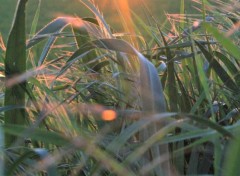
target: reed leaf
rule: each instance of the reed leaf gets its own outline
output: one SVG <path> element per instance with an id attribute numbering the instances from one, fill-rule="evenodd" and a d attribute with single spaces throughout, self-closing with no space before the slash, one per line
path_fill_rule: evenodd
<path id="1" fill-rule="evenodd" d="M 238 137 L 235 140 L 231 141 L 228 148 L 227 147 L 227 151 L 226 158 L 224 160 L 223 175 L 239 175 L 240 173 L 240 169 L 236 163 L 240 162 L 240 158 L 238 156 L 240 155 L 238 155 L 240 151 L 240 139 L 238 138 L 239 134 L 239 127 L 237 131 L 235 134 Z"/>
<path id="2" fill-rule="evenodd" d="M 93 43 L 99 47 L 120 52 L 124 52 L 130 54 L 136 55 L 138 57 L 140 64 L 140 75 L 139 79 L 140 83 L 140 91 L 141 103 L 143 112 L 150 113 L 160 113 L 166 112 L 166 106 L 161 83 L 159 79 L 157 71 L 153 64 L 147 60 L 144 56 L 129 44 L 123 40 L 113 39 L 99 39 Z M 168 155 L 168 146 L 161 146 L 155 145 L 157 146 L 152 146 L 151 151 L 153 153 L 153 157 L 159 158 L 162 154 Z M 159 123 L 157 124 L 153 124 L 154 127 L 152 127 L 143 132 L 142 140 L 144 141 L 162 127 L 166 123 Z M 161 167 L 156 171 L 158 175 L 165 173 L 166 174 L 171 174 L 169 162 L 167 161 L 160 165 Z"/>
<path id="3" fill-rule="evenodd" d="M 0 127 L 0 175 L 4 175 L 5 168 L 4 165 L 4 141 L 5 143 L 4 136 L 4 132 L 1 124 Z"/>
<path id="4" fill-rule="evenodd" d="M 205 57 L 208 61 L 210 65 L 220 78 L 227 87 L 232 90 L 237 90 L 238 88 L 238 86 L 236 84 L 228 74 L 222 67 L 220 64 L 215 58 L 208 50 L 207 52 L 207 49 L 197 42 L 195 42 L 196 44 L 202 52 L 203 53 Z"/>
<path id="5" fill-rule="evenodd" d="M 221 45 L 234 57 L 235 57 L 235 59 L 239 60 L 240 58 L 240 48 L 229 39 L 228 37 L 224 36 L 224 34 L 220 33 L 216 28 L 206 23 L 204 23 L 204 26 L 207 31 L 212 34 Z"/>
<path id="6" fill-rule="evenodd" d="M 26 70 L 26 47 L 25 40 L 26 42 L 25 25 L 25 7 L 28 0 L 19 0 L 18 3 L 16 12 L 15 17 L 13 21 L 13 25 L 8 40 L 5 61 L 5 71 L 6 79 L 9 79 L 16 75 L 24 73 Z M 26 83 L 22 83 L 12 86 L 14 87 L 6 87 L 5 94 L 5 103 L 4 101 L 5 106 L 25 106 L 25 93 Z M 4 119 L 6 124 L 26 124 L 27 120 L 27 116 L 25 110 L 26 109 L 17 109 L 5 112 L 5 116 Z M 15 137 L 10 135 L 5 135 L 6 145 L 10 145 L 15 139 Z"/>

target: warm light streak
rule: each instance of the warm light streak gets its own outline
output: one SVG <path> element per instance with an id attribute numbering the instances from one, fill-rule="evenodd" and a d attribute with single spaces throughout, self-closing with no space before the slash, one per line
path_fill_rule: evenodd
<path id="1" fill-rule="evenodd" d="M 135 33 L 134 28 L 134 27 L 131 14 L 129 5 L 128 0 L 119 0 L 121 1 L 116 1 L 119 8 L 121 14 L 123 18 L 125 26 L 124 26 L 129 32 L 133 34 Z"/>
<path id="2" fill-rule="evenodd" d="M 115 2 L 115 5 L 122 20 L 123 26 L 125 30 L 126 31 L 133 35 L 135 35 L 134 23 L 133 22 L 131 13 L 131 9 L 129 5 L 129 1 L 127 0 L 118 0 L 113 2 Z M 136 41 L 135 43 L 133 39 L 132 39 L 131 43 L 136 45 Z"/>

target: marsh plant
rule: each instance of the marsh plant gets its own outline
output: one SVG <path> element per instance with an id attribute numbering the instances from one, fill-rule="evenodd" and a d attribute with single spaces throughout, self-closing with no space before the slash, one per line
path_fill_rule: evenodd
<path id="1" fill-rule="evenodd" d="M 238 136 L 240 131 L 239 121 L 240 94 L 239 90 L 240 78 L 239 70 L 240 48 L 240 26 L 239 3 L 235 1 L 195 1 L 196 14 L 185 14 L 185 1 L 181 0 L 180 14 L 167 14 L 165 23 L 159 22 L 147 7 L 146 2 L 138 0 L 147 18 L 147 23 L 127 7 L 127 1 L 116 1 L 124 32 L 114 30 L 114 26 L 110 26 L 98 8 L 98 1 L 80 0 L 81 4 L 92 13 L 92 17 L 61 16 L 48 23 L 37 32 L 36 28 L 40 12 L 41 2 L 40 0 L 32 25 L 30 35 L 26 35 L 25 20 L 25 9 L 27 0 L 19 0 L 11 30 L 6 45 L 0 37 L 0 62 L 1 79 L 0 114 L 1 121 L 0 132 L 0 175 L 104 175 L 132 176 L 137 175 L 159 176 L 174 175 L 240 175 L 239 163 L 240 141 Z"/>

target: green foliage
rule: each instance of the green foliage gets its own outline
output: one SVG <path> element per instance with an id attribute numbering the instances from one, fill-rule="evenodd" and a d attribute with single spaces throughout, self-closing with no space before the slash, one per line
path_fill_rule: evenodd
<path id="1" fill-rule="evenodd" d="M 25 40 L 26 42 L 25 25 L 25 7 L 28 0 L 20 0 L 18 4 L 15 17 L 13 21 L 13 26 L 10 33 L 7 45 L 6 51 L 5 64 L 4 62 L 5 68 L 5 75 L 7 81 L 16 75 L 24 73 L 26 70 L 26 47 Z M 6 87 L 5 93 L 5 97 L 4 106 L 25 106 L 25 95 L 26 83 L 22 83 L 11 87 Z M 26 123 L 27 119 L 25 109 L 13 109 L 15 110 L 6 111 L 4 119 L 5 124 L 20 124 L 22 125 Z M 6 145 L 10 145 L 15 139 L 13 136 L 5 135 Z"/>
<path id="2" fill-rule="evenodd" d="M 2 49 L 2 56 L 6 54 L 5 65 L 5 74 L 8 79 L 8 73 L 19 73 L 10 79 L 12 88 L 23 84 L 25 88 L 19 92 L 14 92 L 20 103 L 14 100 L 10 104 L 0 107 L 0 115 L 5 114 L 5 116 L 15 113 L 13 117 L 18 119 L 19 111 L 26 111 L 28 115 L 28 126 L 21 122 L 14 124 L 4 118 L 0 117 L 3 122 L 0 128 L 0 152 L 5 158 L 5 167 L 1 162 L 4 158 L 0 157 L 0 172 L 4 167 L 6 175 L 122 175 L 126 176 L 141 175 L 239 175 L 238 163 L 239 143 L 239 83 L 239 38 L 235 37 L 227 38 L 222 30 L 217 28 L 221 25 L 227 30 L 231 30 L 231 26 L 225 26 L 228 20 L 201 22 L 203 16 L 204 21 L 209 15 L 219 17 L 219 13 L 225 14 L 225 10 L 207 12 L 207 6 L 214 7 L 214 3 L 205 1 L 201 6 L 203 12 L 198 20 L 196 16 L 186 15 L 186 22 L 173 23 L 176 19 L 169 18 L 172 30 L 169 34 L 166 26 L 160 25 L 143 4 L 148 20 L 149 26 L 137 15 L 132 12 L 135 30 L 144 34 L 130 35 L 123 33 L 115 33 L 94 3 L 88 0 L 82 0 L 82 4 L 91 11 L 94 17 L 89 18 L 67 17 L 59 17 L 49 23 L 35 34 L 36 27 L 40 12 L 40 1 L 32 26 L 31 35 L 25 47 L 25 31 L 23 25 L 18 20 L 24 21 L 24 1 L 20 1 L 20 9 L 17 13 L 12 31 L 10 34 L 6 52 Z M 16 54 L 22 59 L 21 63 L 27 63 L 27 70 L 25 65 L 10 66 L 17 60 L 12 60 Z M 13 143 L 7 142 L 3 149 L 3 134 L 14 137 Z M 180 13 L 185 13 L 187 1 L 181 0 Z M 12 100 L 6 87 L 5 100 Z M 20 41 L 23 48 L 17 47 L 12 43 Z M 26 50 L 29 54 L 26 62 Z"/>

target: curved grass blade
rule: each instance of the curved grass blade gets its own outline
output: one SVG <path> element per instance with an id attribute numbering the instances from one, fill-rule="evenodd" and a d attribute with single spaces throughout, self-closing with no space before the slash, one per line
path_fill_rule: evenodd
<path id="1" fill-rule="evenodd" d="M 140 64 L 139 77 L 140 85 L 139 83 L 142 109 L 144 113 L 162 113 L 166 111 L 165 99 L 163 93 L 162 85 L 159 79 L 157 71 L 153 64 L 147 60 L 144 56 L 128 43 L 122 40 L 114 39 L 102 39 L 92 42 L 98 47 L 119 52 L 124 52 L 130 54 L 136 55 L 138 57 Z M 151 148 L 154 157 L 158 158 L 162 155 L 168 155 L 168 146 L 162 146 L 156 145 Z M 149 136 L 153 134 L 166 123 L 156 123 L 150 128 L 145 130 L 142 140 L 145 141 Z M 169 162 L 167 161 L 162 163 L 156 172 L 157 175 L 165 174 L 167 175 L 171 174 Z"/>
<path id="2" fill-rule="evenodd" d="M 165 135 L 171 131 L 177 126 L 184 122 L 185 121 L 179 120 L 181 121 L 174 121 L 161 129 L 161 130 L 158 131 L 143 143 L 138 149 L 133 152 L 127 157 L 125 161 L 126 163 L 130 163 L 134 162 L 139 159 L 139 157 L 145 153 L 149 148 L 162 139 Z"/>
<path id="3" fill-rule="evenodd" d="M 207 49 L 196 41 L 195 42 L 196 44 L 203 54 L 210 64 L 210 65 L 217 74 L 222 81 L 229 89 L 233 90 L 237 90 L 238 88 L 238 86 L 236 84 L 228 74 L 222 67 L 220 64 L 211 53 L 207 51 Z"/>
<path id="4" fill-rule="evenodd" d="M 212 34 L 223 47 L 226 48 L 226 49 L 231 55 L 235 57 L 235 59 L 240 60 L 240 48 L 236 45 L 228 38 L 223 35 L 225 34 L 222 34 L 218 31 L 219 30 L 210 25 L 206 23 L 203 24 L 203 25 L 208 32 Z"/>
<path id="5" fill-rule="evenodd" d="M 71 18 L 65 17 L 59 17 L 48 24 L 43 28 L 32 38 L 27 42 L 27 48 L 31 48 L 32 47 L 43 40 L 54 34 L 56 34 L 60 32 L 68 25 L 69 25 L 69 19 Z"/>
<path id="6" fill-rule="evenodd" d="M 106 31 L 107 35 L 111 37 L 112 37 L 112 33 L 110 28 L 106 22 L 103 17 L 100 13 L 98 9 L 95 7 L 93 3 L 88 0 L 78 0 L 82 3 L 91 11 L 92 11 L 94 15 L 95 15 L 99 25 L 101 25 L 99 26 L 104 28 L 102 29 L 106 29 L 103 31 Z"/>
<path id="7" fill-rule="evenodd" d="M 75 36 L 78 46 L 85 44 L 89 39 L 89 33 L 97 35 L 99 32 L 95 24 L 92 23 L 79 18 L 69 17 L 59 17 L 54 20 L 48 24 L 43 28 L 31 39 L 27 42 L 27 48 L 30 48 L 45 39 L 48 38 L 48 40 L 44 47 L 39 59 L 38 64 L 38 66 L 42 65 L 43 63 L 50 51 L 57 38 L 60 34 L 62 30 L 64 30 L 67 26 L 71 24 L 76 37 Z M 88 18 L 85 20 L 89 20 Z"/>
<path id="8" fill-rule="evenodd" d="M 149 61 L 139 52 L 129 44 L 126 42 L 122 40 L 116 39 L 101 39 L 91 42 L 95 45 L 100 48 L 122 52 L 135 55 L 138 56 L 140 63 L 140 78 L 141 95 L 143 104 L 142 106 L 144 111 L 149 112 L 154 112 L 156 113 L 161 112 L 165 112 L 166 108 L 165 101 L 161 84 L 158 75 L 157 71 L 153 64 Z"/>
<path id="9" fill-rule="evenodd" d="M 28 41 L 27 46 L 27 48 L 30 48 L 38 43 L 44 39 L 49 37 L 49 38 L 43 49 L 43 50 L 38 61 L 38 66 L 41 66 L 49 53 L 51 48 L 55 42 L 59 34 L 64 28 L 70 24 L 69 18 L 59 17 L 51 22 L 47 25 L 35 35 L 32 39 Z"/>
<path id="10" fill-rule="evenodd" d="M 233 61 L 230 60 L 227 56 L 220 52 L 216 51 L 214 51 L 213 54 L 222 61 L 231 74 L 236 80 L 236 83 L 240 83 L 240 77 L 239 70 L 236 66 Z"/>
<path id="11" fill-rule="evenodd" d="M 87 50 L 83 47 L 81 46 L 83 46 L 87 43 L 91 41 L 91 36 L 90 34 L 87 26 L 80 27 L 72 25 L 73 32 L 75 35 L 75 39 L 77 43 L 78 47 L 78 52 L 81 53 L 87 52 Z M 97 58 L 97 55 L 95 51 L 92 51 L 92 52 L 86 55 L 84 61 L 84 63 L 88 63 L 89 62 L 95 58 Z M 92 64 L 90 64 L 89 66 L 93 71 L 97 71 L 93 69 L 94 65 Z M 69 60 L 71 60 L 70 58 Z"/>
<path id="12" fill-rule="evenodd" d="M 221 126 L 215 123 L 210 120 L 200 117 L 193 115 L 186 115 L 182 114 L 183 117 L 187 117 L 199 123 L 200 124 L 205 125 L 205 126 L 213 129 L 217 131 L 221 134 L 226 137 L 233 138 L 233 134 L 227 130 L 225 129 Z"/>
<path id="13" fill-rule="evenodd" d="M 123 145 L 135 134 L 139 131 L 143 129 L 151 124 L 156 122 L 163 121 L 168 118 L 176 115 L 176 113 L 163 113 L 159 114 L 155 114 L 153 118 L 148 118 L 140 120 L 134 123 L 129 126 L 118 136 L 108 145 L 107 149 L 113 152 L 118 152 Z"/>

